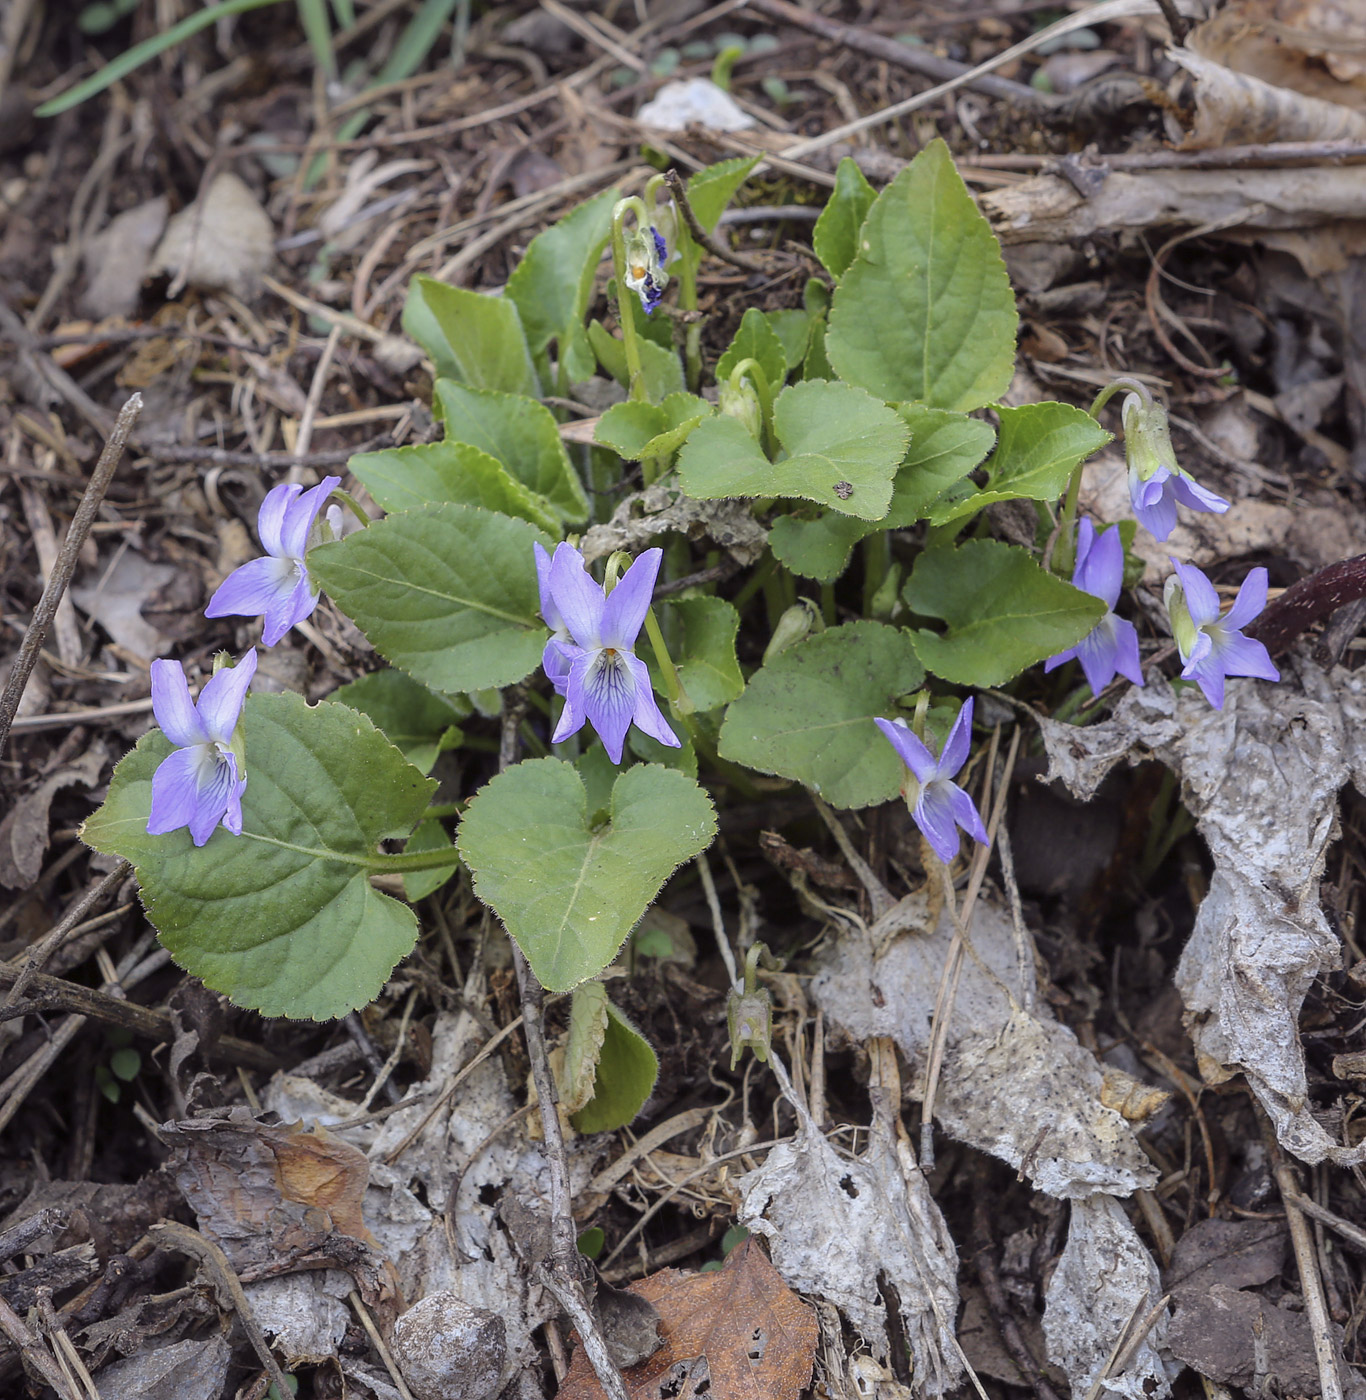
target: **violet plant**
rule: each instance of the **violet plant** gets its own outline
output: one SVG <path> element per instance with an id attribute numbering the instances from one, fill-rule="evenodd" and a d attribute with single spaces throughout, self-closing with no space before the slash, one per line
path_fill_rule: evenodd
<path id="1" fill-rule="evenodd" d="M 661 176 L 636 196 L 604 191 L 534 238 L 499 296 L 415 278 L 403 324 L 430 361 L 440 441 L 356 454 L 346 470 L 373 500 L 375 518 L 345 536 L 321 513 L 341 481 L 273 487 L 257 520 L 264 554 L 226 579 L 207 608 L 265 646 L 303 644 L 291 631 L 327 597 L 388 664 L 313 706 L 292 694 L 246 694 L 256 653 L 208 680 L 194 707 L 177 661 L 155 663 L 156 728 L 120 764 L 85 841 L 133 861 L 150 915 L 178 963 L 239 1003 L 272 1015 L 332 1018 L 370 1001 L 419 935 L 424 898 L 455 878 L 496 914 L 545 988 L 571 994 L 572 1043 L 591 1058 L 571 1066 L 576 1121 L 596 1129 L 629 1120 L 653 1086 L 654 1052 L 611 1001 L 601 977 L 675 872 L 708 847 L 717 829 L 713 797 L 741 805 L 763 787 L 790 785 L 847 812 L 905 797 L 934 861 L 956 876 L 987 857 L 987 823 L 965 784 L 977 692 L 1007 687 L 1040 704 L 1060 690 L 1041 678 L 1074 656 L 1096 696 L 1118 675 L 1142 685 L 1140 634 L 1121 613 L 1128 524 L 1077 521 L 1084 464 L 1111 439 L 1097 419 L 1108 397 L 1127 391 L 1123 419 L 1138 522 L 1165 538 L 1181 509 L 1225 509 L 1175 462 L 1162 411 L 1139 384 L 1116 380 L 1087 412 L 1064 403 L 1000 404 L 1014 376 L 1017 314 L 999 245 L 937 141 L 879 193 L 845 160 L 812 239 L 825 276 L 807 280 L 799 307 L 747 311 L 714 365 L 702 360 L 696 227 L 710 238 L 755 161 L 722 161 L 666 194 Z M 1221 704 L 1229 675 L 1275 679 L 1275 666 L 1241 631 L 1265 598 L 1265 571 L 1254 571 L 1227 617 L 1200 571 L 1179 563 L 1168 603 L 1185 674 Z M 618 398 L 595 422 L 593 446 L 570 448 L 561 432 L 564 403 L 588 379 Z M 1031 502 L 1039 524 L 1033 542 L 984 538 L 982 511 L 1005 500 Z M 736 1050 L 766 1048 L 767 1024 L 751 965 L 733 1026 Z M 439 754 L 463 745 L 468 786 L 434 805 Z M 925 739 L 925 718 L 954 714 L 939 752 Z M 377 888 L 378 875 L 401 876 L 406 900 Z M 496 774 L 480 747 L 505 754 Z"/>

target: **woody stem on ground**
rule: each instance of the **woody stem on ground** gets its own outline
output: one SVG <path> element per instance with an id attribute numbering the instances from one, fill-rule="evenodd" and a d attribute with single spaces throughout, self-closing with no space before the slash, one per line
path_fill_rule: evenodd
<path id="1" fill-rule="evenodd" d="M 558 1109 L 558 1092 L 549 1062 L 544 1030 L 544 990 L 515 941 L 511 944 L 523 1015 L 523 1032 L 537 1095 L 550 1183 L 550 1247 L 544 1264 L 532 1266 L 536 1278 L 555 1298 L 577 1330 L 587 1358 L 609 1400 L 630 1400 L 623 1379 L 612 1359 L 584 1289 L 572 1211 L 567 1158 Z M 505 695 L 499 758 L 500 773 L 510 767 L 516 759 L 518 732 L 527 704 L 519 688 L 511 688 Z"/>
<path id="2" fill-rule="evenodd" d="M 766 272 L 770 270 L 761 260 L 731 248 L 708 231 L 701 223 L 691 205 L 683 182 L 675 170 L 666 172 L 665 180 L 693 239 L 714 256 L 742 270 L 750 272 Z"/>

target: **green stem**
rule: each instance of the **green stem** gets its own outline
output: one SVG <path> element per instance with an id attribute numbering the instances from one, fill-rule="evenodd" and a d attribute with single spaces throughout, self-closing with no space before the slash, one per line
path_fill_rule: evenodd
<path id="1" fill-rule="evenodd" d="M 734 366 L 729 376 L 732 387 L 738 389 L 743 378 L 748 376 L 759 399 L 762 421 L 763 445 L 770 459 L 776 454 L 777 446 L 773 430 L 773 404 L 771 390 L 764 370 L 757 360 L 748 356 Z"/>
<path id="2" fill-rule="evenodd" d="M 675 712 L 692 734 L 691 716 L 695 708 L 687 696 L 668 650 L 667 644 L 652 607 L 646 612 L 645 625 L 663 681 L 666 695 Z"/>
<path id="3" fill-rule="evenodd" d="M 873 600 L 890 570 L 891 564 L 890 535 L 887 530 L 879 530 L 864 538 L 862 545 L 864 566 L 863 607 L 864 617 L 871 617 Z"/>
<path id="4" fill-rule="evenodd" d="M 639 228 L 645 229 L 650 226 L 649 215 L 643 200 L 635 195 L 619 200 L 613 210 L 611 238 L 618 318 L 621 326 L 628 379 L 628 395 L 633 400 L 643 400 L 645 396 L 640 352 L 633 313 L 624 300 L 632 294 L 625 287 L 626 265 L 624 221 L 628 213 L 634 215 Z M 652 479 L 646 466 L 647 485 Z"/>
<path id="5" fill-rule="evenodd" d="M 1113 381 L 1098 393 L 1087 412 L 1098 420 L 1100 411 L 1109 400 L 1117 393 L 1123 391 L 1136 393 L 1148 407 L 1154 403 L 1152 394 L 1142 382 L 1129 376 L 1123 376 Z"/>
<path id="6" fill-rule="evenodd" d="M 398 854 L 379 854 L 369 857 L 366 863 L 372 874 L 403 874 L 426 870 L 452 868 L 460 862 L 458 852 L 451 847 L 433 851 Z"/>

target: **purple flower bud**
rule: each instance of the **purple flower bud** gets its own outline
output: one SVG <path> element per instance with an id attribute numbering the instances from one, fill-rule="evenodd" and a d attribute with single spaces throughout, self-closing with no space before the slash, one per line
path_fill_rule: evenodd
<path id="1" fill-rule="evenodd" d="M 310 617 L 317 605 L 320 592 L 310 579 L 304 560 L 317 517 L 333 489 L 340 484 L 340 477 L 328 476 L 308 492 L 297 484 L 283 484 L 272 489 L 265 497 L 258 516 L 258 533 L 266 554 L 239 567 L 216 589 L 204 613 L 207 617 L 264 615 L 262 644 L 273 647 L 294 625 Z"/>
<path id="2" fill-rule="evenodd" d="M 1098 696 L 1118 672 L 1137 685 L 1143 685 L 1137 633 L 1133 623 L 1119 617 L 1112 611 L 1122 589 L 1123 569 L 1123 546 L 1118 526 L 1109 527 L 1097 535 L 1090 519 L 1082 519 L 1078 530 L 1077 553 L 1072 582 L 1074 586 L 1104 601 L 1110 610 L 1084 639 L 1076 645 L 1048 659 L 1044 668 L 1046 673 L 1074 658 L 1079 660 L 1094 695 Z"/>
<path id="3" fill-rule="evenodd" d="M 1197 511 L 1221 513 L 1229 509 L 1229 502 L 1201 486 L 1177 464 L 1171 444 L 1166 414 L 1160 405 L 1131 393 L 1123 401 L 1122 412 L 1131 501 L 1136 518 L 1159 541 L 1166 540 L 1177 524 L 1177 503 Z"/>
<path id="4" fill-rule="evenodd" d="M 159 659 L 151 664 L 151 685 L 154 716 L 167 738 L 178 747 L 159 764 L 153 776 L 151 810 L 147 826 L 148 834 L 165 834 L 188 826 L 195 846 L 204 846 L 220 822 L 233 835 L 242 831 L 241 798 L 246 786 L 243 745 L 236 732 L 243 703 L 258 661 L 253 647 L 236 667 L 220 667 L 202 688 L 197 704 L 191 700 L 181 662 Z"/>
<path id="5" fill-rule="evenodd" d="M 894 721 L 876 717 L 875 722 L 891 743 L 907 768 L 902 790 L 913 819 L 933 850 L 947 864 L 959 853 L 959 826 L 979 844 L 989 844 L 988 834 L 969 795 L 952 780 L 966 763 L 970 745 L 973 699 L 968 699 L 962 706 L 938 758 L 901 718 Z"/>
<path id="6" fill-rule="evenodd" d="M 1164 600 L 1183 665 L 1182 678 L 1195 680 L 1212 707 L 1222 709 L 1226 677 L 1254 677 L 1277 682 L 1281 677 L 1263 642 L 1243 636 L 1242 629 L 1265 609 L 1268 585 L 1267 569 L 1260 567 L 1249 571 L 1230 610 L 1221 617 L 1217 591 L 1200 569 L 1171 558 L 1176 573 L 1165 581 Z"/>

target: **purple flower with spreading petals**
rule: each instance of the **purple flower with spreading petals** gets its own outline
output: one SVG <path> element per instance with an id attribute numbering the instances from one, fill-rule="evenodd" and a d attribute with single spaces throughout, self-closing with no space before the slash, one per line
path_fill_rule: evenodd
<path id="1" fill-rule="evenodd" d="M 1079 660 L 1094 695 L 1098 696 L 1118 672 L 1137 685 L 1143 685 L 1137 633 L 1133 623 L 1119 617 L 1113 611 L 1121 590 L 1123 574 L 1123 546 L 1118 526 L 1109 527 L 1097 535 L 1093 523 L 1083 518 L 1078 529 L 1077 554 L 1072 581 L 1074 586 L 1102 600 L 1110 610 L 1080 643 L 1046 660 L 1044 671 L 1049 672 L 1072 658 Z"/>
<path id="2" fill-rule="evenodd" d="M 1155 402 L 1146 402 L 1137 394 L 1128 394 L 1122 403 L 1122 412 L 1131 501 L 1136 518 L 1159 541 L 1166 540 L 1177 524 L 1177 503 L 1200 512 L 1222 513 L 1228 510 L 1229 502 L 1201 486 L 1177 464 L 1171 444 L 1165 411 Z"/>
<path id="3" fill-rule="evenodd" d="M 965 764 L 970 746 L 973 699 L 968 699 L 962 706 L 938 758 L 901 718 L 891 721 L 878 717 L 875 722 L 899 754 L 907 770 L 902 790 L 914 821 L 938 857 L 947 864 L 958 854 L 960 843 L 957 827 L 961 827 L 973 840 L 985 845 L 990 843 L 987 833 L 971 797 L 952 780 Z"/>
<path id="4" fill-rule="evenodd" d="M 680 747 L 680 741 L 665 722 L 655 700 L 647 667 L 634 653 L 635 642 L 649 608 L 663 551 L 655 547 L 638 556 L 609 595 L 590 576 L 579 551 L 567 543 L 558 544 L 549 567 L 549 599 L 573 642 L 551 642 L 557 649 L 554 666 L 563 658 L 570 662 L 563 682 L 565 707 L 551 740 L 556 744 L 579 730 L 586 721 L 592 724 L 613 763 L 620 763 L 624 740 L 632 722 L 653 738 L 670 747 Z M 541 608 L 551 626 L 555 625 L 545 611 L 545 594 Z M 553 669 L 546 670 L 558 690 Z"/>
<path id="5" fill-rule="evenodd" d="M 341 477 L 328 476 L 307 492 L 299 484 L 282 484 L 272 489 L 265 497 L 258 516 L 258 534 L 267 555 L 244 564 L 230 574 L 213 594 L 205 611 L 207 617 L 264 615 L 262 644 L 273 647 L 294 625 L 310 617 L 317 605 L 320 592 L 310 579 L 305 562 L 306 550 L 318 516 L 332 490 L 340 484 Z"/>
<path id="6" fill-rule="evenodd" d="M 243 703 L 258 662 L 254 647 L 237 666 L 219 668 L 202 688 L 197 704 L 192 701 L 180 661 L 158 659 L 151 664 L 151 687 L 154 715 L 164 734 L 177 748 L 160 763 L 153 775 L 151 810 L 146 830 L 151 834 L 165 834 L 188 826 L 195 846 L 204 846 L 221 821 L 229 832 L 239 835 L 242 829 L 241 797 L 245 789 L 244 748 L 236 732 Z"/>
<path id="7" fill-rule="evenodd" d="M 1266 606 L 1268 577 L 1265 567 L 1254 568 L 1245 579 L 1231 608 L 1221 619 L 1217 591 L 1197 567 L 1172 560 L 1176 573 L 1165 581 L 1164 599 L 1183 665 L 1182 678 L 1195 680 L 1213 708 L 1222 709 L 1226 677 L 1247 676 L 1278 682 L 1280 675 L 1263 643 L 1243 635 L 1242 631 Z"/>
<path id="8" fill-rule="evenodd" d="M 533 546 L 540 600 L 540 614 L 552 631 L 543 652 L 543 668 L 557 694 L 564 696 L 575 648 L 566 625 L 552 593 L 550 584 L 551 556 L 538 541 Z"/>

